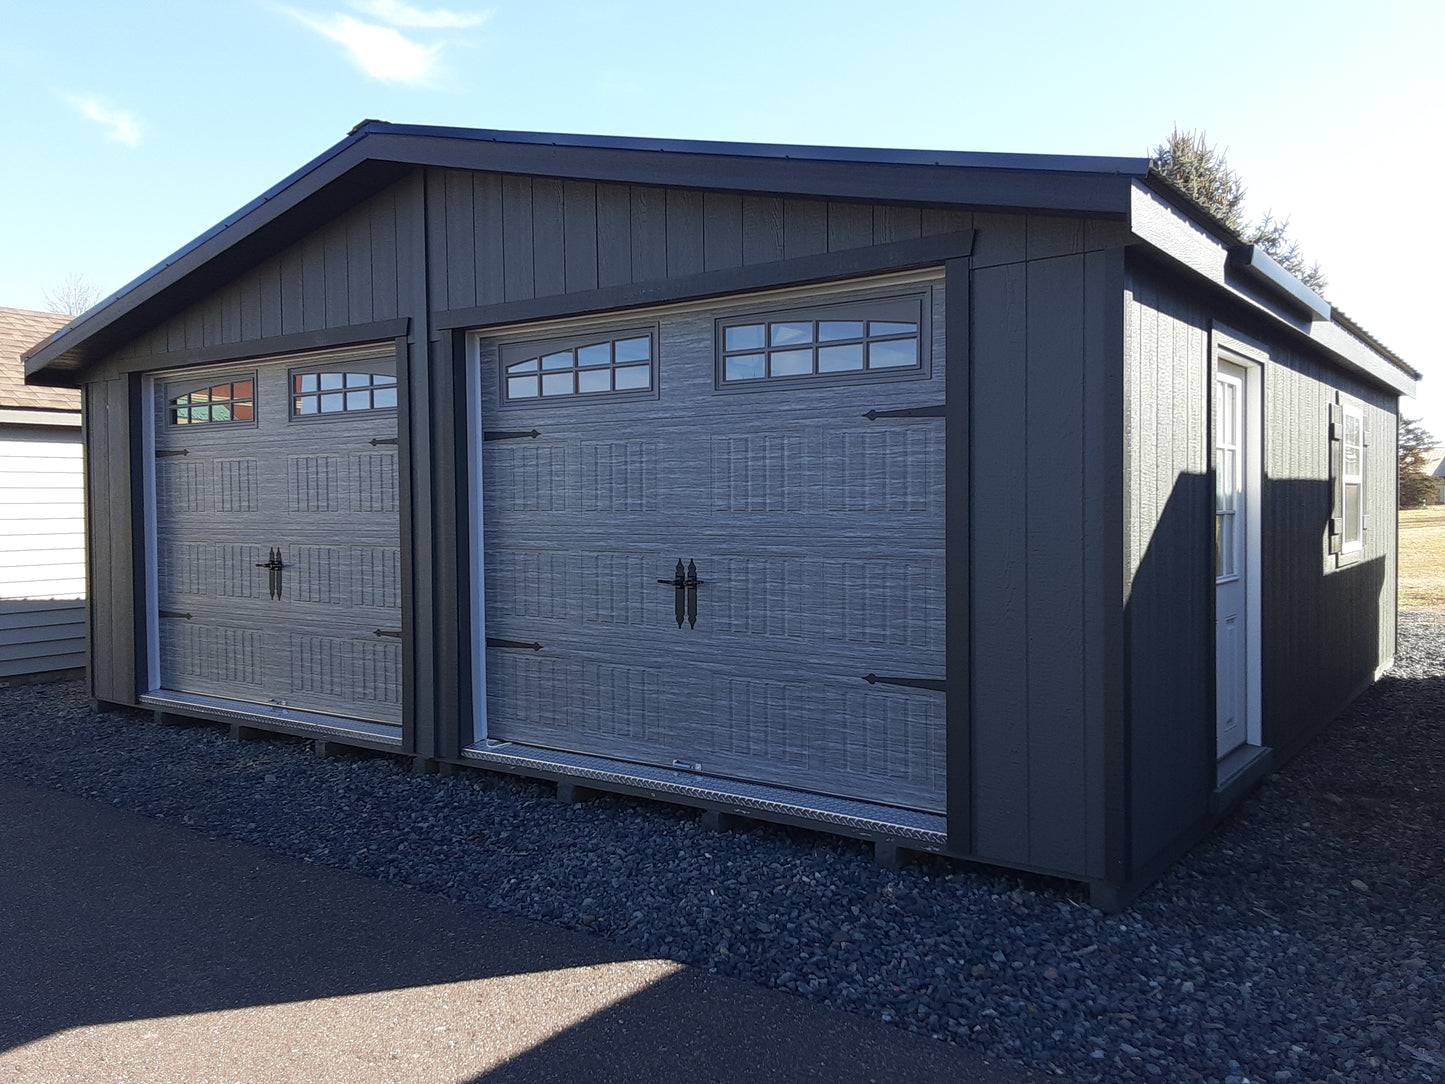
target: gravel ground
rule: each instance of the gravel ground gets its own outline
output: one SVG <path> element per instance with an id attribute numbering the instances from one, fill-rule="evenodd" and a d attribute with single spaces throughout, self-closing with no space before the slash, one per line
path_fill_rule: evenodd
<path id="1" fill-rule="evenodd" d="M 1103 916 L 1064 886 L 932 860 L 891 872 L 874 867 L 866 846 L 834 837 L 769 827 L 736 834 L 707 834 L 693 811 L 611 796 L 577 806 L 556 802 L 551 785 L 477 772 L 448 778 L 417 776 L 390 758 L 315 758 L 304 742 L 278 738 L 236 743 L 211 726 L 161 727 L 142 713 L 93 714 L 78 683 L 0 690 L 0 773 L 494 910 L 593 932 L 644 953 L 739 977 L 975 1048 L 986 1055 L 1079 1081 L 1445 1081 L 1445 614 L 1402 617 L 1399 665 L 1303 754 L 1264 783 L 1239 811 L 1120 916 Z"/>

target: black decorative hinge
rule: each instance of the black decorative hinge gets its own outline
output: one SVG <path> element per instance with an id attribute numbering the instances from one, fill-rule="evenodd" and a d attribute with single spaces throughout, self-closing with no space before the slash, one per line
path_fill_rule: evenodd
<path id="1" fill-rule="evenodd" d="M 937 691 L 946 691 L 946 681 L 938 679 L 932 679 L 880 676 L 870 673 L 862 678 L 871 685 L 876 684 L 882 684 Z"/>
<path id="2" fill-rule="evenodd" d="M 675 614 L 678 628 L 682 628 L 685 620 L 691 629 L 696 627 L 698 615 L 697 589 L 706 583 L 698 578 L 695 562 L 690 559 L 685 567 L 679 557 L 672 579 L 658 579 L 659 584 L 673 587 L 675 591 Z"/>
<path id="3" fill-rule="evenodd" d="M 487 647 L 524 649 L 538 652 L 544 646 L 538 642 L 525 642 L 491 637 L 487 637 L 485 642 Z"/>
<path id="4" fill-rule="evenodd" d="M 192 619 L 192 614 L 185 612 L 162 610 L 158 610 L 158 616 L 162 618 L 179 618 L 188 620 Z"/>
<path id="5" fill-rule="evenodd" d="M 906 417 L 916 417 L 939 418 L 944 417 L 944 405 L 886 410 L 870 410 L 861 416 L 871 421 L 881 418 Z"/>
<path id="6" fill-rule="evenodd" d="M 529 431 L 484 431 L 482 439 L 486 442 L 513 439 L 535 439 L 541 435 L 539 430 L 534 429 Z"/>
<path id="7" fill-rule="evenodd" d="M 400 639 L 402 636 L 402 630 L 398 629 L 383 629 L 379 628 L 374 630 L 374 636 L 379 637 L 393 638 Z"/>
<path id="8" fill-rule="evenodd" d="M 389 438 L 374 438 L 368 442 L 372 447 L 383 445 L 398 445 L 398 437 L 391 437 Z"/>
<path id="9" fill-rule="evenodd" d="M 156 458 L 172 457 L 177 456 L 188 456 L 188 449 L 170 449 L 168 450 L 157 450 L 155 453 Z"/>
<path id="10" fill-rule="evenodd" d="M 282 561 L 280 549 L 270 549 L 268 562 L 259 563 L 255 566 L 268 569 L 268 590 L 270 599 L 280 599 L 282 595 L 282 570 L 286 567 Z"/>

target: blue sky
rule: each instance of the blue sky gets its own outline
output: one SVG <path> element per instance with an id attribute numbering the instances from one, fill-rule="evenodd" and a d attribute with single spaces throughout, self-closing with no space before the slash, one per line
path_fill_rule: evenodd
<path id="1" fill-rule="evenodd" d="M 1248 212 L 1290 215 L 1293 235 L 1330 276 L 1327 297 L 1427 375 L 1419 403 L 1405 405 L 1445 441 L 1445 363 L 1438 340 L 1433 266 L 1445 238 L 1436 196 L 1445 127 L 1445 4 L 1417 2 L 1217 2 L 1209 5 L 896 0 L 886 3 L 731 0 L 725 3 L 446 0 L 157 0 L 132 6 L 94 0 L 0 0 L 0 305 L 46 309 L 45 293 L 78 274 L 105 293 L 115 290 L 336 142 L 359 120 L 566 132 L 843 145 L 1144 156 L 1177 125 L 1205 130 L 1248 184 Z"/>

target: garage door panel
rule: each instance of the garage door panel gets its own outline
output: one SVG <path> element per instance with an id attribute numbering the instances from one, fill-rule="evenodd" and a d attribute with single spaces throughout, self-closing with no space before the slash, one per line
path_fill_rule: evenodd
<path id="1" fill-rule="evenodd" d="M 659 756 L 659 743 L 665 740 L 661 693 L 666 676 L 653 665 L 512 649 L 493 649 L 488 652 L 489 665 L 495 668 L 508 695 L 489 702 L 489 714 L 495 712 L 495 737 L 578 751 L 588 749 L 613 755 L 636 754 L 651 746 L 648 756 Z"/>
<path id="2" fill-rule="evenodd" d="M 160 688 L 273 706 L 283 704 L 349 718 L 397 724 L 401 718 L 400 522 L 394 410 L 293 419 L 289 372 L 296 360 L 254 363 L 242 374 L 180 376 L 156 387 L 156 563 Z M 175 390 L 242 378 L 252 381 L 255 408 L 244 422 L 174 424 L 168 398 Z M 265 568 L 275 552 L 283 568 Z"/>
<path id="3" fill-rule="evenodd" d="M 657 317 L 656 399 L 499 403 L 495 343 L 481 346 L 484 599 L 488 640 L 541 648 L 494 647 L 487 650 L 487 736 L 668 766 L 679 762 L 710 774 L 939 811 L 944 793 L 945 501 L 941 287 L 932 286 L 931 360 L 905 379 L 833 376 L 720 387 L 714 350 L 717 321 L 733 302 Z M 699 587 L 679 592 L 671 583 L 679 560 L 695 568 Z M 918 687 L 868 684 L 866 675 L 920 682 Z"/>
<path id="4" fill-rule="evenodd" d="M 709 747 L 696 757 L 702 772 L 731 775 L 842 796 L 941 812 L 944 779 L 943 694 L 932 691 L 913 695 L 878 692 L 840 679 L 835 683 L 749 679 L 717 674 L 709 691 L 715 710 L 705 737 Z"/>

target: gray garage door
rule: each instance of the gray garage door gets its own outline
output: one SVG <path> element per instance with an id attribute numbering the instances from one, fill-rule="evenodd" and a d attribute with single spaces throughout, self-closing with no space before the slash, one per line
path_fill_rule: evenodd
<path id="1" fill-rule="evenodd" d="M 580 325 L 521 329 L 481 339 L 488 737 L 935 811 L 944 799 L 944 386 L 942 284 L 917 280 L 812 296 L 778 295 Z"/>
<path id="2" fill-rule="evenodd" d="M 178 374 L 154 385 L 155 507 L 160 690 L 203 695 L 398 725 L 401 717 L 400 566 L 394 351 L 389 345 L 379 352 L 293 358 Z"/>

